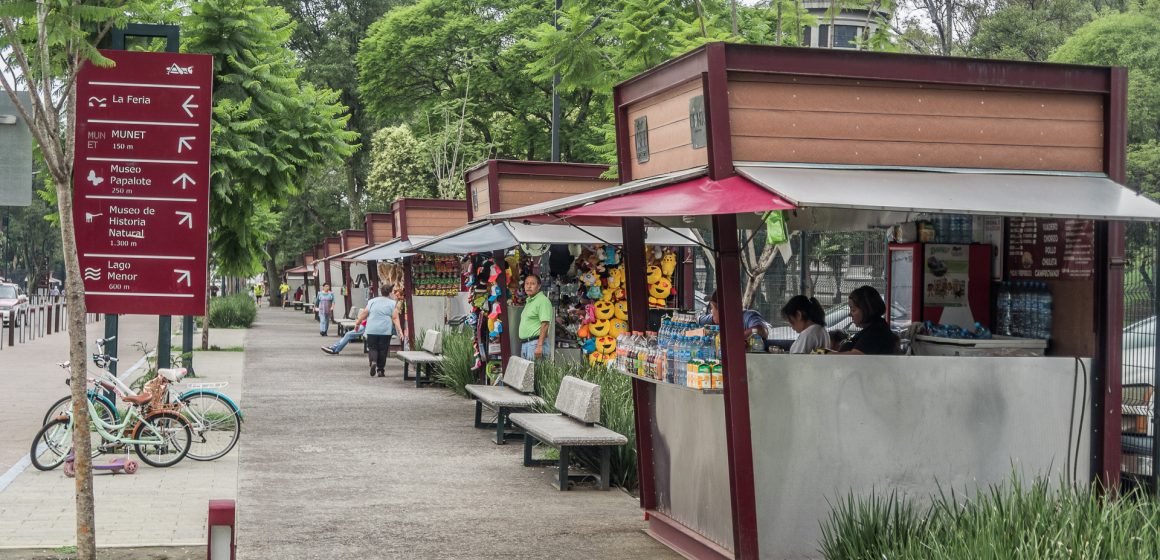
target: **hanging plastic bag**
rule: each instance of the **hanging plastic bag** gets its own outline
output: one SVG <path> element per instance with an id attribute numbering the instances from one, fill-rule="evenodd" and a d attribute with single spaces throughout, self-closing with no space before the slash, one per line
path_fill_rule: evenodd
<path id="1" fill-rule="evenodd" d="M 766 214 L 764 219 L 767 230 L 767 244 L 772 245 L 779 245 L 788 241 L 788 233 L 783 213 L 782 211 L 771 211 Z"/>

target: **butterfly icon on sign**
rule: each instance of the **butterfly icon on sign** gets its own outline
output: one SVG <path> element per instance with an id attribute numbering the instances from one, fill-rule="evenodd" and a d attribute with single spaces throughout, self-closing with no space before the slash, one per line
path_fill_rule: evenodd
<path id="1" fill-rule="evenodd" d="M 88 173 L 87 180 L 94 186 L 98 186 L 103 183 L 105 179 L 96 175 L 95 170 L 90 170 L 89 175 Z"/>

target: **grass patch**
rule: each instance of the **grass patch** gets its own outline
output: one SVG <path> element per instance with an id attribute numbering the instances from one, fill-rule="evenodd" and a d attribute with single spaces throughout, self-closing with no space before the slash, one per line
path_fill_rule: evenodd
<path id="1" fill-rule="evenodd" d="M 257 307 L 247 294 L 236 294 L 229 296 L 213 298 L 210 302 L 209 324 L 211 328 L 249 328 L 256 318 Z"/>
<path id="2" fill-rule="evenodd" d="M 208 351 L 234 352 L 244 352 L 245 348 L 241 346 L 225 347 L 220 347 L 216 345 L 211 345 Z"/>
<path id="3" fill-rule="evenodd" d="M 1143 495 L 1133 493 L 1114 499 L 1091 488 L 1075 488 L 1062 483 L 1055 488 L 1045 479 L 1037 479 L 1028 486 L 1016 474 L 1007 484 L 993 485 L 968 497 L 944 492 L 920 502 L 893 494 L 858 497 L 851 494 L 838 500 L 823 523 L 819 551 L 828 560 L 864 560 L 888 558 L 892 560 L 951 560 L 983 558 L 1043 559 L 1150 559 L 1160 557 L 1160 504 Z"/>
<path id="4" fill-rule="evenodd" d="M 436 380 L 460 396 L 467 397 L 466 385 L 479 383 L 479 377 L 472 367 L 474 365 L 473 346 L 470 332 L 461 328 L 442 329 L 442 348 L 444 357 L 435 376 Z M 419 340 L 416 344 L 421 348 L 423 342 Z"/>
<path id="5" fill-rule="evenodd" d="M 58 554 L 74 554 L 78 551 L 76 546 L 63 546 L 52 549 L 52 552 Z"/>
<path id="6" fill-rule="evenodd" d="M 554 404 L 562 378 L 569 375 L 597 384 L 601 386 L 601 425 L 626 436 L 629 440 L 626 445 L 613 448 L 611 459 L 611 483 L 631 490 L 637 487 L 637 454 L 635 442 L 635 426 L 631 379 L 602 366 L 592 366 L 584 362 L 574 362 L 556 358 L 536 362 L 536 392 L 546 401 L 545 412 L 555 412 Z M 573 455 L 581 465 L 595 472 L 599 472 L 599 455 L 596 451 L 579 450 Z"/>

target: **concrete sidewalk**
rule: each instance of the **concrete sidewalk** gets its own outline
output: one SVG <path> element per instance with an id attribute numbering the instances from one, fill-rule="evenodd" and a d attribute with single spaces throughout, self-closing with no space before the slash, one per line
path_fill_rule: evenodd
<path id="1" fill-rule="evenodd" d="M 366 359 L 355 344 L 338 356 L 323 355 L 318 346 L 335 342 L 334 336 L 322 338 L 301 312 L 264 308 L 248 339 L 246 369 L 247 433 L 242 443 L 238 512 L 238 557 L 247 559 L 290 558 L 360 559 L 373 558 L 554 558 L 586 560 L 605 558 L 679 558 L 642 532 L 646 525 L 636 499 L 618 490 L 557 492 L 542 470 L 522 467 L 522 445 L 494 446 L 487 432 L 473 428 L 473 403 L 438 387 L 418 389 L 402 380 L 400 363 L 391 359 L 385 379 L 368 377 Z"/>
<path id="2" fill-rule="evenodd" d="M 207 508 L 209 499 L 236 499 L 240 449 L 236 447 L 230 454 L 216 461 L 200 462 L 187 459 L 172 467 L 160 469 L 146 465 L 130 450 L 128 458 L 139 461 L 140 469 L 135 475 L 99 473 L 93 477 L 98 547 L 123 547 L 205 545 Z M 75 545 L 75 480 L 65 477 L 62 467 L 45 473 L 29 466 L 0 492 L 0 549 L 41 549 Z M 245 406 L 241 400 L 245 355 L 241 352 L 197 352 L 193 354 L 199 377 L 186 383 L 227 381 L 229 385 L 223 391 Z M 35 411 L 34 426 L 22 427 L 14 437 L 20 454 L 26 454 L 46 407 L 65 392 L 58 390 L 49 401 Z M 226 347 L 235 344 L 245 331 L 223 331 L 220 338 L 211 331 L 211 342 Z M 121 341 L 138 328 L 122 317 Z M 156 318 L 141 317 L 152 328 L 153 348 L 156 338 Z M 94 462 L 107 463 L 113 456 L 101 455 Z M 241 442 L 248 436 L 244 423 Z M 63 380 L 63 372 L 55 377 Z"/>

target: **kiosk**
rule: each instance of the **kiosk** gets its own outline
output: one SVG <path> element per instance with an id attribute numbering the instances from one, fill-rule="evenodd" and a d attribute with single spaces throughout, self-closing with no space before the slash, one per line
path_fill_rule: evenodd
<path id="1" fill-rule="evenodd" d="M 1012 225 L 1051 219 L 1091 224 L 1091 235 L 1063 246 L 1080 274 L 1058 275 L 1045 260 L 1028 268 L 1056 294 L 1050 348 L 1046 357 L 850 356 L 747 354 L 741 342 L 741 290 L 720 290 L 720 352 L 724 373 L 721 391 L 703 390 L 640 378 L 634 380 L 642 503 L 652 535 L 691 558 L 799 558 L 816 556 L 820 525 L 836 498 L 878 490 L 922 497 L 941 488 L 957 490 L 1006 481 L 1013 469 L 1023 475 L 1117 484 L 1120 470 L 1120 341 L 1122 324 L 1123 220 L 1160 221 L 1160 206 L 1124 187 L 1126 95 L 1125 69 L 711 43 L 618 85 L 614 91 L 619 169 L 622 186 L 496 214 L 491 219 L 604 225 L 620 220 L 624 233 L 630 322 L 636 330 L 648 311 L 640 291 L 645 225 L 697 224 L 711 227 L 717 286 L 741 286 L 739 227 L 754 228 L 760 212 L 783 211 L 791 230 L 874 229 L 937 213 L 1001 218 L 1009 235 L 999 235 L 997 250 L 1019 263 L 1027 260 L 1011 237 Z M 1015 270 L 1002 258 L 1006 279 Z"/>

